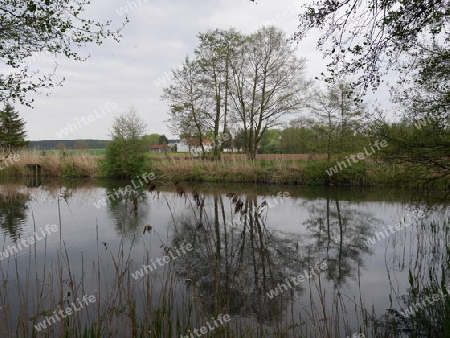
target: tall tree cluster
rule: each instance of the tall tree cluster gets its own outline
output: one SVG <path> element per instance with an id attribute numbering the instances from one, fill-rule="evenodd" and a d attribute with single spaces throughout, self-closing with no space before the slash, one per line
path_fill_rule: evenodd
<path id="1" fill-rule="evenodd" d="M 350 84 L 343 81 L 338 81 L 337 83 L 329 84 L 326 91 L 315 90 L 308 106 L 312 118 L 314 122 L 312 128 L 321 139 L 320 144 L 317 148 L 322 148 L 327 155 L 328 162 L 332 154 L 354 150 L 353 146 L 357 144 L 355 140 L 364 133 L 369 117 L 361 100 L 355 97 Z"/>
<path id="2" fill-rule="evenodd" d="M 450 161 L 448 157 L 450 146 L 449 130 L 450 122 L 450 5 L 448 0 L 405 1 L 401 0 L 375 0 L 361 1 L 357 0 L 339 1 L 320 0 L 305 6 L 299 17 L 298 31 L 294 34 L 294 39 L 299 40 L 303 38 L 313 29 L 318 29 L 322 32 L 317 45 L 329 60 L 328 73 L 324 74 L 326 81 L 333 81 L 342 74 L 357 75 L 353 86 L 365 89 L 371 86 L 375 88 L 383 81 L 383 76 L 390 70 L 394 70 L 399 77 L 398 85 L 393 89 L 393 98 L 403 113 L 401 122 L 392 124 L 381 118 L 375 129 L 375 136 L 385 138 L 389 144 L 387 155 L 391 159 L 409 162 L 432 172 L 432 176 L 450 179 Z"/>
<path id="3" fill-rule="evenodd" d="M 223 145 L 222 138 L 225 133 L 241 130 L 243 138 L 243 149 L 249 159 L 255 159 L 262 137 L 267 130 L 279 124 L 282 116 L 298 111 L 303 105 L 309 83 L 304 76 L 305 60 L 297 57 L 294 48 L 282 31 L 274 27 L 262 27 L 253 34 L 245 35 L 232 29 L 228 30 L 216 30 L 199 34 L 199 43 L 192 58 L 186 58 L 181 68 L 173 71 L 173 83 L 164 89 L 162 98 L 170 104 L 169 123 L 174 133 L 186 135 L 197 138 L 201 147 L 206 136 L 212 131 L 214 156 L 218 159 Z"/>

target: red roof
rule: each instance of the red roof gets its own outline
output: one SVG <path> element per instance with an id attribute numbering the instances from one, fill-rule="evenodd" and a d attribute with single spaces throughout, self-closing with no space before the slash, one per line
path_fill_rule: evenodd
<path id="1" fill-rule="evenodd" d="M 149 149 L 164 149 L 165 146 L 163 145 L 153 145 L 149 146 Z"/>

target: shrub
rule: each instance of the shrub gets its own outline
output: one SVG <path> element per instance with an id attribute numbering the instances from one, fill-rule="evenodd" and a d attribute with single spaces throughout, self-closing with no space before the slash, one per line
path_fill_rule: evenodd
<path id="1" fill-rule="evenodd" d="M 115 119 L 111 133 L 112 141 L 107 145 L 105 161 L 101 163 L 102 166 L 101 171 L 105 173 L 108 177 L 115 178 L 130 178 L 144 173 L 147 155 L 145 143 L 142 137 L 144 133 L 146 126 L 143 120 L 139 117 L 134 109 L 130 109 L 127 113 L 121 115 Z"/>

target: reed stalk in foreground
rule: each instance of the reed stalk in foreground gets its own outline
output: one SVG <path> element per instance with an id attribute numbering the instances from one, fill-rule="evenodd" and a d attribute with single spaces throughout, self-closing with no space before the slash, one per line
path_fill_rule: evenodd
<path id="1" fill-rule="evenodd" d="M 293 246 L 285 245 L 293 236 L 279 238 L 266 226 L 264 214 L 260 214 L 262 203 L 255 198 L 230 193 L 227 198 L 216 194 L 209 200 L 197 192 L 188 195 L 181 183 L 177 183 L 176 192 L 186 203 L 184 213 L 173 209 L 164 193 L 155 192 L 155 196 L 166 199 L 172 220 L 167 229 L 167 236 L 159 234 L 151 225 L 140 224 L 128 238 L 124 236 L 117 242 L 105 243 L 96 223 L 96 255 L 87 259 L 84 252 L 76 253 L 69 250 L 63 232 L 56 252 L 50 252 L 45 240 L 43 252 L 39 253 L 36 244 L 29 248 L 28 257 L 20 260 L 14 255 L 1 262 L 0 275 L 3 281 L 0 291 L 0 304 L 3 308 L 0 317 L 0 337 L 105 337 L 179 337 L 202 327 L 220 314 L 229 314 L 233 320 L 207 333 L 204 337 L 333 337 L 351 333 L 349 318 L 356 319 L 361 332 L 368 334 L 383 334 L 376 326 L 375 314 L 367 311 L 362 301 L 349 307 L 344 295 L 336 288 L 331 292 L 326 288 L 321 275 L 296 289 L 292 289 L 271 300 L 265 294 L 283 280 L 279 275 L 283 267 L 303 264 Z M 151 253 L 156 241 L 162 255 L 174 250 L 186 241 L 193 245 L 193 250 L 156 270 L 136 278 L 132 275 L 144 265 L 152 265 Z M 95 295 L 96 302 L 40 331 L 36 330 L 35 325 L 85 295 Z M 137 247 L 136 240 L 138 234 L 155 239 Z M 243 218 L 241 226 L 229 226 L 236 214 Z M 134 217 L 129 205 L 123 204 L 130 217 Z M 300 294 L 307 295 L 305 302 L 298 299 Z M 62 218 L 59 223 L 60 229 L 65 222 Z M 34 230 L 40 226 L 33 221 Z"/>

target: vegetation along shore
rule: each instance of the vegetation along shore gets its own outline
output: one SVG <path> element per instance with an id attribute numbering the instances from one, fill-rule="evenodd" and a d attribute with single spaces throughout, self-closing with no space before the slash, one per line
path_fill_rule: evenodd
<path id="1" fill-rule="evenodd" d="M 149 154 L 146 159 L 143 172 L 151 172 L 155 174 L 155 182 L 162 181 L 231 182 L 269 184 L 311 185 L 384 186 L 400 186 L 410 188 L 418 188 L 431 187 L 437 189 L 446 189 L 445 181 L 434 180 L 436 174 L 424 167 L 416 164 L 390 162 L 375 158 L 366 159 L 355 162 L 349 160 L 352 155 L 346 155 L 332 156 L 328 162 L 326 155 L 290 154 L 260 154 L 255 161 L 248 161 L 243 154 L 226 154 L 219 160 L 213 160 L 185 155 L 163 155 Z M 0 173 L 0 178 L 11 177 L 24 177 L 36 174 L 26 169 L 26 164 L 38 164 L 40 168 L 39 175 L 43 178 L 109 178 L 104 168 L 105 157 L 87 150 L 85 151 L 56 151 L 52 152 L 32 151 L 22 151 L 18 160 L 9 162 Z"/>

